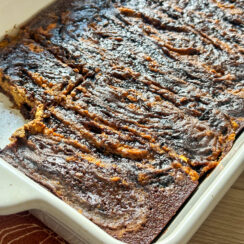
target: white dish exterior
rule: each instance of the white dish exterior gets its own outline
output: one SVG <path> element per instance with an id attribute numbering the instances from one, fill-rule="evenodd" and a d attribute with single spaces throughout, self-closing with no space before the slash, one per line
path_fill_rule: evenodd
<path id="1" fill-rule="evenodd" d="M 28 210 L 34 210 L 33 213 L 67 240 L 71 243 L 95 243 L 118 244 L 123 242 L 116 240 L 64 202 L 45 189 L 5 162 L 4 160 L 0 159 L 0 215 L 5 215 Z M 212 210 L 241 173 L 244 168 L 244 132 L 237 141 L 231 151 L 218 166 L 201 184 L 196 192 L 188 202 L 169 226 L 166 232 L 157 240 L 157 244 L 178 244 L 186 243 L 196 231 Z M 27 0 L 0 0 L 0 36 L 3 36 L 17 24 L 21 24 L 27 20 L 42 8 L 54 1 L 52 0 L 41 0 L 37 1 Z M 10 104 L 7 100 L 4 95 L 0 94 L 0 148 L 9 143 L 7 139 L 12 133 L 24 123 L 24 121 L 17 112 L 10 113 Z M 57 229 L 57 222 L 61 226 Z"/>

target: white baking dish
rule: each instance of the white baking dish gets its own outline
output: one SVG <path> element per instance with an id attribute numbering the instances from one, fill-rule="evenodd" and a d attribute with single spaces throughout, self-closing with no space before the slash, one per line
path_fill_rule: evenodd
<path id="1" fill-rule="evenodd" d="M 0 215 L 10 214 L 26 210 L 33 210 L 36 215 L 62 236 L 72 243 L 101 243 L 112 244 L 121 243 L 110 236 L 67 204 L 5 162 L 0 158 Z M 244 168 L 244 134 L 241 135 L 230 152 L 218 166 L 204 181 L 198 188 L 196 192 L 172 222 L 165 233 L 157 240 L 156 244 L 162 244 L 185 243 L 189 240 L 221 198 L 242 172 Z M 54 0 L 41 0 L 37 1 L 29 0 L 0 0 L 0 36 L 3 36 L 7 31 L 12 29 L 17 24 L 21 24 L 43 7 Z M 0 94 L 0 146 L 1 148 L 8 143 L 8 139 L 11 134 L 25 122 L 17 112 L 10 112 L 10 104 L 7 100 L 4 95 Z M 58 222 L 61 227 L 56 227 Z M 46 214 L 40 214 L 40 211 Z"/>

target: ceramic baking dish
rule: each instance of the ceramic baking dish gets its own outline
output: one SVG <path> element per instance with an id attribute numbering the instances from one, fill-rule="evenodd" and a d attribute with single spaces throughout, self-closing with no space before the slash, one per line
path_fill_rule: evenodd
<path id="1" fill-rule="evenodd" d="M 5 162 L 4 160 L 0 159 L 0 215 L 5 215 L 27 210 L 31 210 L 39 218 L 71 243 L 95 243 L 118 244 L 123 242 L 121 242 L 113 238 L 93 223 L 84 217 L 74 209 L 45 189 Z M 244 168 L 244 132 L 236 142 L 233 148 L 217 167 L 213 171 L 200 185 L 195 193 L 171 223 L 167 229 L 156 242 L 158 244 L 164 244 L 185 243 L 189 240 L 221 198 L 242 172 Z M 4 36 L 8 30 L 12 30 L 14 26 L 23 23 L 42 8 L 52 2 L 52 0 L 41 0 L 37 1 L 27 0 L 0 0 L 0 36 Z M 19 113 L 11 109 L 11 104 L 5 96 L 0 93 L 0 149 L 9 143 L 8 139 L 14 131 L 18 128 L 25 122 L 21 117 Z"/>

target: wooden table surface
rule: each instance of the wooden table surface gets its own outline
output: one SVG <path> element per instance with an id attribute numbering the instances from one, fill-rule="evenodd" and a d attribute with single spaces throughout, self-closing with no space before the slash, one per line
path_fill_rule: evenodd
<path id="1" fill-rule="evenodd" d="M 244 171 L 239 178 L 216 207 L 188 244 L 244 244 Z"/>

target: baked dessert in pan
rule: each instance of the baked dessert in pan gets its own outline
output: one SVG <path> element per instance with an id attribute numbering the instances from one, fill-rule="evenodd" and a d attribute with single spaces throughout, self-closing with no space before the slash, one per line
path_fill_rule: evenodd
<path id="1" fill-rule="evenodd" d="M 0 85 L 3 92 L 7 94 L 30 122 L 13 134 L 10 144 L 0 152 L 1 157 L 65 201 L 117 239 L 129 243 L 151 243 L 160 234 L 182 205 L 196 189 L 200 181 L 215 167 L 231 148 L 236 137 L 244 126 L 244 30 L 243 15 L 244 7 L 241 1 L 229 2 L 209 0 L 205 1 L 81 1 L 76 0 L 68 1 L 58 0 L 22 27 L 18 35 L 14 38 L 6 37 L 0 44 Z"/>

